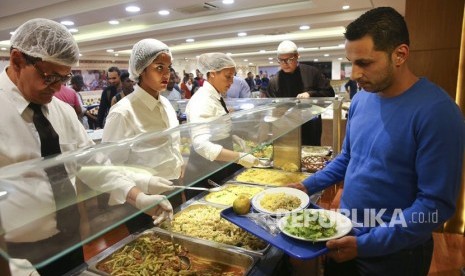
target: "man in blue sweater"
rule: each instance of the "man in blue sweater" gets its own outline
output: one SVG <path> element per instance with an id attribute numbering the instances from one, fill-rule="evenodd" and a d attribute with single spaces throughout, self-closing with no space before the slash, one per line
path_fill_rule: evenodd
<path id="1" fill-rule="evenodd" d="M 432 233 L 454 214 L 457 197 L 459 192 L 465 136 L 464 118 L 456 105 L 444 90 L 424 78 L 417 77 L 408 69 L 407 62 L 409 55 L 409 34 L 403 17 L 392 8 L 382 7 L 368 11 L 349 25 L 346 30 L 346 56 L 353 66 L 351 78 L 362 88 L 353 99 L 349 113 L 347 129 L 342 151 L 326 168 L 300 183 L 289 185 L 312 194 L 344 180 L 344 188 L 341 200 L 341 212 L 362 226 L 356 236 L 347 236 L 327 242 L 327 246 L 330 250 L 325 268 L 326 275 L 427 275 L 431 261 L 433 249 Z"/>

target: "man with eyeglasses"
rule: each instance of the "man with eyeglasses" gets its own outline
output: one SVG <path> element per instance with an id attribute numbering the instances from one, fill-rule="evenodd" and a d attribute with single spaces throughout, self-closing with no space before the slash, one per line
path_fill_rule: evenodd
<path id="1" fill-rule="evenodd" d="M 152 215 L 155 223 L 172 213 L 172 208 L 165 196 L 144 194 L 138 186 L 152 185 L 152 176 L 145 177 L 141 175 L 101 169 L 84 171 L 79 165 L 77 156 L 73 164 L 59 163 L 55 157 L 61 153 L 94 145 L 72 108 L 54 96 L 61 86 L 71 78 L 71 67 L 77 65 L 79 57 L 79 49 L 71 33 L 62 25 L 51 20 L 38 18 L 30 20 L 18 27 L 11 39 L 10 62 L 0 75 L 0 111 L 2 120 L 0 122 L 0 169 L 24 168 L 26 161 L 28 169 L 21 173 L 15 173 L 11 175 L 0 174 L 0 190 L 7 190 L 8 196 L 0 200 L 0 208 L 1 250 L 10 256 L 12 268 L 14 259 L 20 259 L 36 266 L 43 265 L 36 270 L 42 275 L 64 275 L 85 263 L 81 246 L 80 223 L 84 210 L 79 208 L 74 176 L 96 191 L 109 192 L 116 205 L 127 202 Z M 92 163 L 111 165 L 107 157 L 96 153 Z M 36 275 L 28 272 L 20 275 Z M 39 162 L 42 158 L 48 161 Z"/>
<path id="2" fill-rule="evenodd" d="M 295 43 L 289 40 L 285 40 L 279 44 L 277 51 L 277 60 L 280 65 L 281 70 L 277 73 L 275 77 L 271 79 L 267 91 L 269 97 L 295 97 L 299 98 L 322 97 L 334 97 L 334 91 L 327 80 L 326 80 L 318 69 L 309 65 L 298 63 L 299 56 L 297 47 Z M 308 145 L 321 146 L 322 122 L 319 116 L 302 125 L 302 144 Z"/>

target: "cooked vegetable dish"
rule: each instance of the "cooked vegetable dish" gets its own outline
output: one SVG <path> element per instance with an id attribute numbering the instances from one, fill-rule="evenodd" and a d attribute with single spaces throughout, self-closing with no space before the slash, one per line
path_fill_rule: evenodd
<path id="1" fill-rule="evenodd" d="M 182 254 L 189 257 L 192 267 L 188 270 L 181 269 L 178 257 L 174 256 L 173 247 L 171 242 L 165 241 L 156 236 L 150 234 L 142 236 L 118 250 L 107 258 L 97 264 L 97 268 L 101 271 L 113 275 L 122 275 L 126 276 L 135 275 L 162 275 L 166 276 L 173 275 L 194 275 L 217 276 L 239 276 L 245 273 L 244 269 L 208 260 L 188 253 L 186 249 L 181 248 Z"/>

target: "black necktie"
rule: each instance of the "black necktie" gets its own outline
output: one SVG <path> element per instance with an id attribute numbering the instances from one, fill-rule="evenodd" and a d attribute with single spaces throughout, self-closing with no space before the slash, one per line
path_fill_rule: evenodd
<path id="1" fill-rule="evenodd" d="M 58 230 L 63 233 L 72 233 L 79 230 L 79 222 L 80 218 L 76 203 L 76 193 L 69 179 L 69 177 L 63 164 L 53 166 L 45 169 L 51 185 L 57 210 L 56 214 L 57 226 Z M 44 115 L 41 109 L 41 105 L 30 103 L 29 106 L 34 112 L 33 117 L 33 122 L 39 134 L 41 145 L 41 154 L 44 158 L 61 153 L 59 142 L 59 137 L 49 121 Z"/>
<path id="2" fill-rule="evenodd" d="M 226 113 L 229 113 L 229 111 L 226 106 L 224 99 L 221 97 L 220 98 L 220 102 L 224 109 Z"/>

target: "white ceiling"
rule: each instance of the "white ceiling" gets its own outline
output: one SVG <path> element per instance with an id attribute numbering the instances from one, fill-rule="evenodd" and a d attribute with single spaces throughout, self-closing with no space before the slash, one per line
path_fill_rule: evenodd
<path id="1" fill-rule="evenodd" d="M 269 58 L 276 58 L 276 48 L 281 40 L 290 39 L 304 49 L 300 51 L 301 60 L 313 60 L 326 61 L 344 57 L 343 40 L 344 27 L 350 22 L 369 9 L 380 6 L 392 6 L 404 15 L 405 9 L 405 0 L 235 0 L 233 5 L 223 4 L 221 0 L 211 1 L 179 0 L 163 1 L 153 0 L 0 0 L 0 46 L 8 50 L 0 50 L 0 56 L 8 56 L 10 32 L 14 31 L 19 25 L 30 19 L 40 17 L 52 19 L 57 21 L 68 20 L 74 21 L 75 25 L 69 28 L 77 28 L 78 32 L 74 34 L 79 45 L 83 60 L 128 60 L 130 50 L 135 42 L 144 38 L 156 38 L 169 45 L 176 60 L 194 60 L 200 53 L 216 51 L 231 53 L 237 63 L 242 64 L 265 65 L 270 63 Z M 125 7 L 135 4 L 141 8 L 140 12 L 133 14 L 126 12 Z M 169 16 L 162 16 L 157 13 L 160 9 L 170 10 Z M 108 20 L 116 19 L 120 21 L 120 25 L 109 25 Z M 301 25 L 311 26 L 309 30 L 298 30 Z M 248 36 L 238 37 L 237 32 L 246 32 Z M 186 43 L 186 38 L 193 38 L 196 42 Z M 343 10 L 342 5 L 350 5 L 350 9 Z M 114 53 L 108 53 L 106 49 L 113 49 Z"/>

